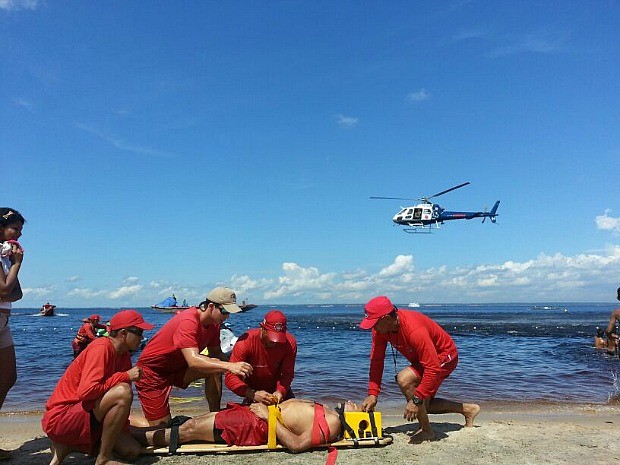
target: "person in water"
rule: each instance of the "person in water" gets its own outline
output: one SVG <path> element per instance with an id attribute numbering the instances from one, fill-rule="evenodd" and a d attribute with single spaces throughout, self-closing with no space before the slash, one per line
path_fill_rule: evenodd
<path id="1" fill-rule="evenodd" d="M 9 325 L 9 320 L 13 303 L 21 299 L 23 295 L 18 277 L 21 267 L 24 253 L 22 248 L 17 241 L 21 236 L 25 219 L 17 210 L 9 208 L 0 208 L 0 245 L 1 249 L 0 258 L 0 410 L 9 391 L 17 381 L 17 369 L 14 343 Z M 8 460 L 11 456 L 9 452 L 0 448 L 0 460 Z"/>
<path id="2" fill-rule="evenodd" d="M 178 428 L 178 433 L 174 432 L 172 428 L 150 429 L 134 429 L 133 434 L 142 444 L 160 447 L 169 446 L 171 442 L 182 444 L 194 441 L 242 446 L 266 445 L 268 441 L 268 407 L 260 403 L 254 403 L 248 406 L 230 403 L 227 408 L 218 412 L 211 412 L 185 421 Z M 312 447 L 332 443 L 341 437 L 342 429 L 339 413 L 334 409 L 308 400 L 290 399 L 279 404 L 280 417 L 276 423 L 276 436 L 278 443 L 292 452 L 302 452 Z M 360 411 L 359 407 L 350 401 L 344 405 L 344 411 Z"/>
<path id="3" fill-rule="evenodd" d="M 607 347 L 607 342 L 604 337 L 606 332 L 602 329 L 597 327 L 596 330 L 596 334 L 594 340 L 594 347 L 597 349 L 606 349 Z"/>
<path id="4" fill-rule="evenodd" d="M 130 352 L 138 349 L 141 343 L 143 331 L 153 329 L 153 325 L 145 322 L 141 314 L 134 310 L 121 310 L 110 319 L 109 336 L 99 338 L 90 344 L 67 368 L 46 404 L 42 424 L 43 430 L 52 442 L 50 449 L 52 453 L 51 465 L 59 465 L 70 452 L 82 452 L 96 456 L 95 465 L 121 463 L 114 460 L 114 453 L 127 460 L 135 459 L 140 454 L 140 445 L 129 432 L 129 416 L 133 397 L 131 382 L 139 379 L 141 375 L 140 367 L 132 367 Z"/>
<path id="5" fill-rule="evenodd" d="M 396 375 L 396 380 L 407 402 L 403 416 L 408 421 L 418 420 L 420 427 L 411 440 L 417 442 L 433 439 L 435 435 L 428 418 L 428 414 L 459 413 L 465 417 L 465 427 L 471 427 L 480 408 L 477 404 L 456 402 L 434 397 L 442 383 L 456 368 L 458 361 L 457 347 L 449 334 L 434 321 L 425 315 L 415 311 L 399 309 L 384 295 L 371 299 L 365 306 L 365 317 L 360 324 L 361 329 L 372 330 L 372 345 L 370 355 L 370 377 L 367 397 L 362 404 L 363 411 L 372 411 L 376 406 L 381 387 L 386 349 L 388 342 L 411 363 Z M 395 365 L 396 356 L 393 351 Z"/>
<path id="6" fill-rule="evenodd" d="M 608 325 L 606 329 L 607 343 L 607 352 L 610 354 L 615 354 L 616 352 L 617 341 L 616 328 L 616 322 L 619 321 L 620 323 L 620 308 L 619 308 L 612 311 Z M 617 290 L 617 300 L 620 300 L 620 286 Z"/>
<path id="7" fill-rule="evenodd" d="M 97 338 L 97 331 L 100 329 L 105 329 L 105 326 L 100 324 L 101 317 L 97 314 L 93 314 L 87 319 L 82 320 L 83 324 L 79 329 L 72 343 L 74 359 L 92 342 Z"/>
<path id="8" fill-rule="evenodd" d="M 287 331 L 287 320 L 285 314 L 278 310 L 271 310 L 265 316 L 259 328 L 251 329 L 239 337 L 232 350 L 230 361 L 235 362 L 246 361 L 254 367 L 253 373 L 248 377 L 243 378 L 230 372 L 225 375 L 225 384 L 234 393 L 244 398 L 244 404 L 258 402 L 267 405 L 278 404 L 283 400 L 294 396 L 291 390 L 291 384 L 294 377 L 295 364 L 297 351 L 297 345 L 295 337 Z"/>
<path id="9" fill-rule="evenodd" d="M 228 362 L 215 357 L 221 353 L 220 342 L 220 325 L 232 314 L 242 311 L 236 304 L 236 295 L 230 288 L 218 287 L 209 292 L 205 300 L 196 307 L 192 307 L 172 317 L 149 341 L 138 359 L 137 364 L 143 371 L 143 376 L 135 385 L 146 421 L 149 425 L 154 426 L 168 423 L 171 418 L 169 399 L 173 386 L 186 389 L 193 380 L 217 375 L 220 382 L 219 391 L 215 388 L 208 399 L 211 412 L 220 410 L 221 394 L 221 373 L 230 372 L 243 377 L 251 375 L 253 366 L 246 362 Z M 209 348 L 209 356 L 200 355 L 205 348 Z"/>

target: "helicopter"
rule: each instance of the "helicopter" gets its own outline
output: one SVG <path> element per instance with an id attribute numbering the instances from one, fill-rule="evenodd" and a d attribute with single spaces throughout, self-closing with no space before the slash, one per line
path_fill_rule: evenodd
<path id="1" fill-rule="evenodd" d="M 451 211 L 447 211 L 439 205 L 429 200 L 470 184 L 470 182 L 466 182 L 427 197 L 423 197 L 420 199 L 415 199 L 395 197 L 370 197 L 370 199 L 409 200 L 417 200 L 422 202 L 416 205 L 402 208 L 392 219 L 395 224 L 405 226 L 404 231 L 408 233 L 417 233 L 421 232 L 430 233 L 433 228 L 438 229 L 445 221 L 465 219 L 482 218 L 483 224 L 488 217 L 492 223 L 496 223 L 497 211 L 500 201 L 496 201 L 493 207 L 490 211 L 467 212 Z"/>

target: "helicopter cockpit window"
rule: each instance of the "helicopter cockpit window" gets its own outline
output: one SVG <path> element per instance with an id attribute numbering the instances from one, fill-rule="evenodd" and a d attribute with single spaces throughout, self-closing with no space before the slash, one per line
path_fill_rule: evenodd
<path id="1" fill-rule="evenodd" d="M 431 214 L 431 210 L 429 209 L 424 209 L 423 213 L 425 214 L 429 214 L 429 215 Z"/>

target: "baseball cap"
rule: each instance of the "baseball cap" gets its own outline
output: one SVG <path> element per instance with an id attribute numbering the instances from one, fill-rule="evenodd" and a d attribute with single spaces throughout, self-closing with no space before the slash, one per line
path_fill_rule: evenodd
<path id="1" fill-rule="evenodd" d="M 378 320 L 392 312 L 395 308 L 390 299 L 385 296 L 379 296 L 370 300 L 365 306 L 365 318 L 361 321 L 359 326 L 363 329 L 371 329 L 376 324 Z"/>
<path id="2" fill-rule="evenodd" d="M 124 328 L 135 327 L 146 330 L 150 330 L 154 328 L 152 324 L 145 322 L 141 314 L 134 310 L 122 310 L 110 318 L 109 331 L 119 330 Z"/>
<path id="3" fill-rule="evenodd" d="M 206 299 L 210 301 L 221 305 L 230 313 L 237 313 L 242 311 L 241 308 L 236 305 L 236 296 L 235 292 L 231 289 L 226 287 L 216 287 L 207 294 Z"/>
<path id="4" fill-rule="evenodd" d="M 264 316 L 264 320 L 260 325 L 266 332 L 267 338 L 272 342 L 279 343 L 283 343 L 287 340 L 286 336 L 287 324 L 286 316 L 279 310 L 271 310 Z"/>
<path id="5" fill-rule="evenodd" d="M 96 320 L 101 320 L 101 316 L 97 314 L 94 314 L 92 315 L 87 319 L 91 321 Z"/>

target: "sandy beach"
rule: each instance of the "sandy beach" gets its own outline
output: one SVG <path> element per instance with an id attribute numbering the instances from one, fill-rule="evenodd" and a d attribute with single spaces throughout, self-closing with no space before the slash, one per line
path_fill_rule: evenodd
<path id="1" fill-rule="evenodd" d="M 337 463 L 343 465 L 378 463 L 387 464 L 511 464 L 620 464 L 620 406 L 556 404 L 530 406 L 517 404 L 499 405 L 484 405 L 474 428 L 464 428 L 462 416 L 454 415 L 435 415 L 430 418 L 439 437 L 434 441 L 414 445 L 408 443 L 410 435 L 418 424 L 405 422 L 397 410 L 382 411 L 385 434 L 393 435 L 394 443 L 382 448 L 360 449 L 340 449 Z M 49 442 L 40 429 L 40 413 L 20 414 L 0 414 L 0 446 L 13 451 L 13 458 L 6 463 L 17 465 L 43 465 L 49 462 Z M 318 450 L 295 455 L 285 452 L 270 452 L 222 455 L 143 456 L 135 463 L 143 465 L 154 463 L 169 465 L 186 463 L 201 464 L 220 464 L 265 465 L 277 462 L 281 464 L 325 464 L 326 451 Z M 65 460 L 66 464 L 91 464 L 94 459 L 81 454 L 73 454 Z M 188 410 L 180 413 L 191 415 L 197 413 Z"/>

